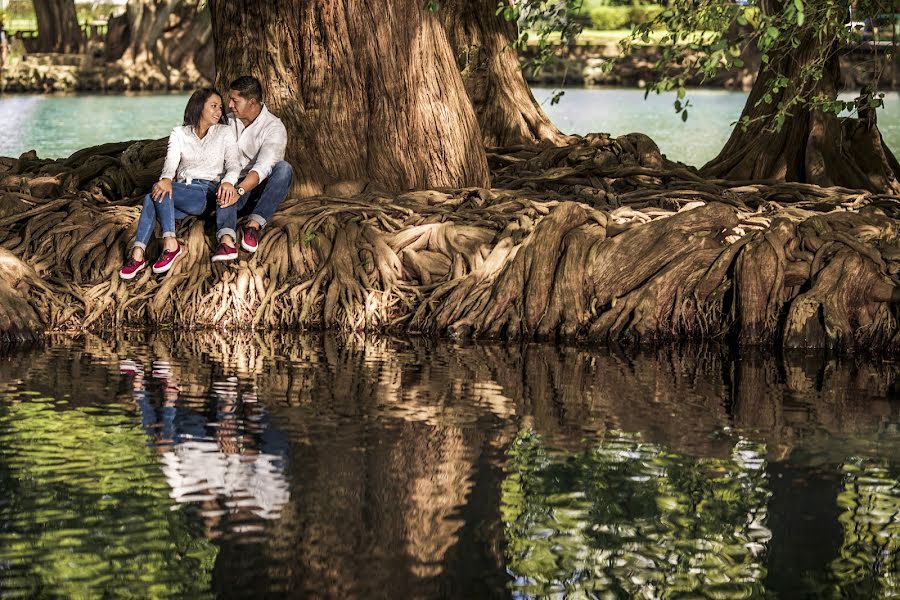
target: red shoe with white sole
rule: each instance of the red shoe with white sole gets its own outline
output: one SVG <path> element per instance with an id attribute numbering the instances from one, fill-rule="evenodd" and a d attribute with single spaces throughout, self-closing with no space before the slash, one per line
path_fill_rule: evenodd
<path id="1" fill-rule="evenodd" d="M 152 271 L 157 274 L 165 273 L 173 266 L 174 262 L 182 253 L 182 247 L 179 245 L 177 249 L 173 251 L 164 250 L 156 262 L 153 264 Z"/>
<path id="2" fill-rule="evenodd" d="M 241 245 L 246 252 L 255 253 L 258 248 L 258 242 L 260 234 L 260 230 L 256 228 L 244 227 L 242 232 Z"/>
<path id="3" fill-rule="evenodd" d="M 131 280 L 142 270 L 146 267 L 147 263 L 145 260 L 139 260 L 132 258 L 119 270 L 120 278 L 124 280 Z"/>
<path id="4" fill-rule="evenodd" d="M 238 258 L 238 252 L 236 248 L 223 243 L 220 243 L 215 252 L 212 254 L 211 259 L 214 262 L 230 261 Z"/>

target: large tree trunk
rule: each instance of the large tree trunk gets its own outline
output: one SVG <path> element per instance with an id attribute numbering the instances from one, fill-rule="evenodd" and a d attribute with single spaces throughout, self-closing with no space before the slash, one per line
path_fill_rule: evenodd
<path id="1" fill-rule="evenodd" d="M 74 0 L 33 0 L 34 7 L 39 35 L 38 36 L 38 52 L 75 53 L 80 52 L 84 43 L 84 37 L 77 20 Z"/>
<path id="2" fill-rule="evenodd" d="M 489 186 L 487 164 L 474 112 L 467 97 L 445 33 L 437 17 L 426 11 L 421 0 L 351 0 L 341 3 L 330 0 L 279 0 L 263 3 L 247 0 L 212 0 L 211 5 L 216 52 L 217 84 L 224 89 L 238 75 L 253 74 L 263 82 L 268 107 L 285 122 L 289 137 L 287 157 L 295 167 L 295 190 L 304 195 L 320 194 L 327 188 L 340 193 L 353 193 L 368 185 L 395 191 L 440 187 Z"/>
<path id="3" fill-rule="evenodd" d="M 859 111 L 859 118 L 839 118 L 835 115 L 803 106 L 794 107 L 779 131 L 774 127 L 778 104 L 795 95 L 804 68 L 822 54 L 814 39 L 807 39 L 795 53 L 786 54 L 779 58 L 772 67 L 761 72 L 754 85 L 740 118 L 749 117 L 750 123 L 746 130 L 739 122 L 718 156 L 704 166 L 701 171 L 704 176 L 735 180 L 768 179 L 861 189 L 877 192 L 900 193 L 900 166 L 890 150 L 884 143 L 875 122 L 875 111 L 864 108 Z M 822 79 L 801 89 L 801 97 L 807 100 L 819 95 L 831 98 L 836 97 L 840 80 L 839 53 L 832 51 L 827 59 Z M 780 75 L 784 75 L 791 83 L 777 93 L 770 93 L 771 84 Z M 760 101 L 768 94 L 772 95 L 770 103 Z"/>
<path id="4" fill-rule="evenodd" d="M 107 60 L 121 62 L 123 66 L 157 75 L 171 83 L 182 79 L 191 80 L 196 88 L 204 79 L 211 82 L 215 76 L 213 42 L 209 9 L 204 4 L 203 0 L 129 0 L 125 13 L 110 20 L 106 52 Z"/>
<path id="5" fill-rule="evenodd" d="M 439 10 L 452 46 L 455 50 L 465 86 L 478 118 L 484 143 L 488 146 L 507 146 L 519 144 L 541 144 L 564 145 L 568 140 L 550 120 L 538 104 L 522 74 L 517 54 L 511 44 L 518 38 L 517 24 L 497 15 L 497 0 L 452 0 Z"/>

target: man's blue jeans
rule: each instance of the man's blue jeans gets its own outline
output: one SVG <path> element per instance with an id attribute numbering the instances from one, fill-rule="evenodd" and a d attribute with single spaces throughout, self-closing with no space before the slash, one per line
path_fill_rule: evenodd
<path id="1" fill-rule="evenodd" d="M 175 221 L 190 215 L 200 215 L 204 213 L 209 201 L 215 201 L 215 195 L 218 188 L 218 183 L 205 180 L 193 180 L 190 184 L 178 182 L 172 182 L 172 195 L 165 198 L 160 202 L 155 201 L 150 194 L 145 195 L 144 204 L 138 224 L 136 237 L 133 246 L 145 249 L 152 235 L 157 221 L 159 221 L 163 237 L 175 237 Z"/>
<path id="2" fill-rule="evenodd" d="M 216 238 L 221 239 L 224 235 L 229 235 L 236 240 L 236 225 L 238 212 L 249 203 L 253 203 L 253 213 L 248 216 L 263 228 L 289 193 L 293 177 L 293 170 L 290 164 L 284 160 L 275 164 L 269 176 L 250 192 L 239 198 L 237 202 L 225 208 L 218 207 L 216 211 L 217 231 Z"/>

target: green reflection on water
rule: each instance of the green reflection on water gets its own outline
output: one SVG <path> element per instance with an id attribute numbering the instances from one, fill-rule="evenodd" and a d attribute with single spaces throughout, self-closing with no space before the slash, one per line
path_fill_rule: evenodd
<path id="1" fill-rule="evenodd" d="M 832 597 L 900 598 L 900 482 L 897 471 L 885 460 L 855 457 L 842 464 L 841 469 L 844 476 L 842 489 L 837 498 L 838 505 L 844 510 L 838 520 L 844 531 L 844 536 L 839 557 L 831 563 L 831 570 L 837 583 L 832 590 Z"/>
<path id="2" fill-rule="evenodd" d="M 507 534 L 509 567 L 514 591 L 529 596 L 564 594 L 570 598 L 601 596 L 651 598 L 691 595 L 720 598 L 749 598 L 763 593 L 765 543 L 771 534 L 764 526 L 768 496 L 763 445 L 740 440 L 728 458 L 689 458 L 625 435 L 604 441 L 594 448 L 569 456 L 552 455 L 534 433 L 521 434 L 509 451 L 510 463 L 502 491 L 502 512 Z"/>
<path id="3" fill-rule="evenodd" d="M 4 405 L 0 418 L 0 481 L 6 497 L 0 508 L 0 597 L 54 597 L 77 598 L 114 597 L 155 598 L 208 597 L 217 548 L 192 529 L 185 513 L 171 510 L 169 489 L 140 426 L 134 423 L 134 415 L 76 408 L 61 410 L 51 398 L 33 398 Z"/>

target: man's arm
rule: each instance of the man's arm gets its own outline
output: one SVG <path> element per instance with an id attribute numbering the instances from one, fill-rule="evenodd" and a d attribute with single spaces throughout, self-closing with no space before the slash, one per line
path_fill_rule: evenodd
<path id="1" fill-rule="evenodd" d="M 245 193 L 248 193 L 258 186 L 261 181 L 259 175 L 255 170 L 251 170 L 237 186 L 244 189 Z"/>
<path id="2" fill-rule="evenodd" d="M 271 126 L 266 133 L 258 153 L 249 173 L 244 179 L 240 186 L 249 191 L 268 177 L 275 165 L 284 159 L 287 142 L 287 133 L 283 125 L 279 124 L 275 126 Z M 248 188 L 244 183 L 253 185 Z"/>

